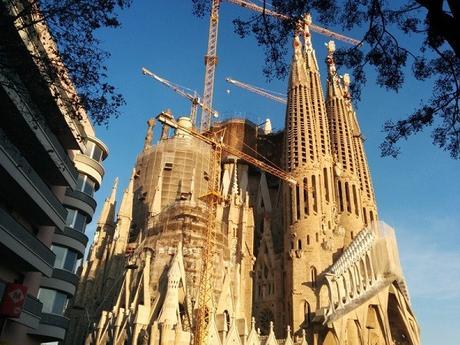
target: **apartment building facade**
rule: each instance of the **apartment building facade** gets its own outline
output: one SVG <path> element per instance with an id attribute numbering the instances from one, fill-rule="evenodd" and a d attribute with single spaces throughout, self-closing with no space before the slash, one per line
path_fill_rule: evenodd
<path id="1" fill-rule="evenodd" d="M 64 315 L 69 300 L 74 295 L 78 279 L 76 272 L 84 253 L 88 240 L 85 230 L 88 223 L 92 220 L 96 207 L 94 194 L 100 187 L 104 174 L 102 163 L 108 154 L 107 146 L 97 137 L 88 117 L 84 111 L 71 106 L 66 100 L 77 94 L 72 86 L 61 89 L 51 86 L 48 77 L 40 68 L 32 56 L 46 57 L 49 52 L 48 29 L 42 24 L 31 25 L 21 30 L 6 17 L 19 10 L 13 2 L 0 1 L 0 108 L 0 344 L 22 345 L 55 342 L 64 339 L 70 321 Z"/>

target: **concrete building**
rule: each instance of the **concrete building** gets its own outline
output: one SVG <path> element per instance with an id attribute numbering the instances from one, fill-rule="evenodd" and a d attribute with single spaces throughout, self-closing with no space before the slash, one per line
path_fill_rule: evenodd
<path id="1" fill-rule="evenodd" d="M 48 82 L 49 77 L 32 59 L 32 54 L 43 59 L 49 58 L 51 41 L 46 27 L 39 23 L 20 30 L 4 18 L 9 13 L 18 13 L 17 3 L 0 1 L 0 50 L 0 248 L 0 343 L 15 345 L 37 344 L 58 341 L 64 339 L 69 323 L 64 313 L 69 300 L 74 295 L 78 281 L 77 268 L 83 257 L 88 239 L 85 233 L 85 227 L 92 219 L 96 206 L 93 194 L 100 186 L 104 173 L 102 162 L 108 155 L 107 147 L 98 139 L 88 118 L 84 112 L 71 107 L 65 99 L 76 95 L 74 88 L 56 89 Z"/>
<path id="2" fill-rule="evenodd" d="M 317 61 L 307 26 L 294 40 L 294 53 L 287 92 L 288 96 L 284 132 L 272 133 L 268 124 L 262 128 L 244 119 L 234 119 L 215 124 L 212 130 L 224 134 L 222 139 L 228 145 L 283 167 L 296 181 L 296 186 L 289 186 L 237 157 L 223 153 L 220 165 L 220 200 L 217 207 L 212 259 L 212 300 L 208 306 L 207 345 L 272 345 L 278 344 L 343 345 L 420 345 L 419 330 L 411 306 L 399 259 L 394 231 L 379 219 L 362 137 L 350 97 L 348 76 L 338 77 L 334 62 L 334 43 L 328 43 L 327 93 L 324 98 Z M 203 264 L 206 225 L 211 208 L 202 197 L 209 190 L 212 148 L 180 129 L 173 131 L 163 124 L 161 139 L 152 146 L 154 119 L 149 122 L 144 146 L 136 161 L 132 176 L 116 216 L 114 193 L 106 200 L 88 261 L 83 265 L 75 306 L 71 311 L 73 334 L 66 339 L 66 344 L 147 344 L 151 345 L 188 344 L 193 343 L 200 269 Z M 192 127 L 189 117 L 180 117 L 177 122 L 188 128 Z M 164 111 L 162 117 L 174 118 L 170 111 Z"/>

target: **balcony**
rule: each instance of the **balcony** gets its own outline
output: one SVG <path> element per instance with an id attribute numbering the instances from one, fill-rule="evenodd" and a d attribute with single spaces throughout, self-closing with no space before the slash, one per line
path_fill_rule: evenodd
<path id="1" fill-rule="evenodd" d="M 63 292 L 70 296 L 74 295 L 78 281 L 78 276 L 71 272 L 62 269 L 54 268 L 51 278 L 43 278 L 41 283 L 41 287 L 48 288 Z"/>
<path id="2" fill-rule="evenodd" d="M 44 225 L 55 226 L 60 229 L 64 228 L 67 211 L 45 183 L 19 151 L 9 140 L 2 129 L 0 129 L 0 195 L 8 196 L 7 203 L 22 214 L 27 214 L 34 223 L 38 225 Z"/>
<path id="3" fill-rule="evenodd" d="M 38 328 L 29 332 L 29 334 L 34 335 L 36 339 L 42 342 L 46 342 L 59 341 L 64 340 L 66 332 L 68 328 L 69 324 L 69 319 L 63 316 L 55 314 L 46 313 L 42 313 L 42 317 Z"/>
<path id="4" fill-rule="evenodd" d="M 90 176 L 94 180 L 97 182 L 97 189 L 100 185 L 105 172 L 101 164 L 97 161 L 85 155 L 81 154 L 77 154 L 74 159 L 76 168 L 80 172 Z"/>
<path id="5" fill-rule="evenodd" d="M 88 237 L 83 233 L 68 227 L 63 231 L 56 232 L 53 239 L 53 243 L 59 245 L 67 247 L 73 249 L 79 253 L 79 258 L 82 258 L 84 254 L 87 242 L 88 242 Z"/>
<path id="6" fill-rule="evenodd" d="M 39 323 L 42 315 L 41 310 L 42 312 L 42 304 L 37 298 L 27 295 L 24 303 L 22 313 L 18 319 L 9 319 L 16 322 L 17 322 L 33 329 L 37 329 L 39 327 Z"/>
<path id="7" fill-rule="evenodd" d="M 94 199 L 88 195 L 80 191 L 70 190 L 68 189 L 66 192 L 66 196 L 64 200 L 64 204 L 72 208 L 83 211 L 89 218 L 86 222 L 90 223 L 93 216 L 97 205 Z"/>
<path id="8" fill-rule="evenodd" d="M 36 110 L 36 107 L 28 106 L 31 102 L 30 98 L 25 94 L 17 95 L 17 88 L 10 88 L 6 87 L 3 92 L 0 92 L 0 101 L 2 104 L 2 112 L 8 115 L 2 119 L 2 128 L 9 138 L 14 138 L 14 144 L 22 153 L 43 179 L 52 184 L 61 185 L 69 185 L 72 189 L 75 185 L 77 176 L 77 172 L 72 161 L 64 148 L 55 135 L 49 127 L 50 123 L 45 121 L 41 113 Z"/>
<path id="9" fill-rule="evenodd" d="M 5 264 L 9 260 L 20 267 L 24 271 L 38 271 L 49 277 L 52 273 L 55 256 L 53 252 L 36 237 L 13 219 L 5 210 L 0 208 L 0 247 L 3 254 Z"/>

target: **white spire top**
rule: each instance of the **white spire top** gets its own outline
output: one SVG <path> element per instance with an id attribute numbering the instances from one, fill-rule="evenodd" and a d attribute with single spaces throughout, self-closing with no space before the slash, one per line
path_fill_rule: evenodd
<path id="1" fill-rule="evenodd" d="M 130 218 L 132 217 L 133 195 L 133 184 L 135 172 L 135 168 L 134 170 L 133 168 L 130 180 L 127 188 L 124 192 L 120 207 L 118 214 L 118 218 L 122 217 L 123 216 Z"/>
<path id="2" fill-rule="evenodd" d="M 303 32 L 305 47 L 305 51 L 307 52 L 312 51 L 312 46 L 311 35 L 309 27 L 312 23 L 312 18 L 310 14 L 308 13 L 304 15 L 303 20 Z"/>
<path id="3" fill-rule="evenodd" d="M 110 199 L 111 200 L 115 201 L 116 197 L 117 190 L 119 181 L 119 179 L 117 176 L 114 181 L 114 184 L 113 185 L 111 194 Z"/>
<path id="4" fill-rule="evenodd" d="M 334 59 L 334 53 L 336 49 L 335 44 L 336 43 L 332 40 L 325 44 L 327 48 L 328 54 L 326 60 L 328 67 L 328 73 L 331 78 L 332 75 L 332 77 L 336 76 L 336 67 Z"/>

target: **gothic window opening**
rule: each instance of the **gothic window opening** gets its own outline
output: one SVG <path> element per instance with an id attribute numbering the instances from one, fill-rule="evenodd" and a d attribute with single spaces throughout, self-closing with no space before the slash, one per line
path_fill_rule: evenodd
<path id="1" fill-rule="evenodd" d="M 317 194 L 316 177 L 315 175 L 312 175 L 312 187 L 313 207 L 313 211 L 316 212 L 318 211 Z"/>
<path id="2" fill-rule="evenodd" d="M 311 320 L 311 308 L 309 303 L 305 299 L 304 304 L 304 309 L 305 321 L 305 325 L 308 326 L 310 324 Z"/>
<path id="3" fill-rule="evenodd" d="M 310 277 L 312 288 L 316 288 L 317 286 L 317 271 L 315 267 L 313 266 L 311 266 L 310 271 Z"/>
<path id="4" fill-rule="evenodd" d="M 326 201 L 329 202 L 330 198 L 329 197 L 329 190 L 328 175 L 327 168 L 324 168 L 323 171 L 324 184 L 325 192 Z"/>
<path id="5" fill-rule="evenodd" d="M 353 196 L 354 208 L 356 216 L 359 216 L 359 211 L 357 195 L 356 186 L 354 185 L 353 184 L 352 189 Z"/>
<path id="6" fill-rule="evenodd" d="M 294 211 L 293 213 L 294 204 L 295 203 L 291 202 L 291 206 L 290 210 L 291 212 L 290 211 L 291 224 L 293 224 L 295 220 L 294 219 Z M 291 199 L 291 201 L 294 199 L 294 195 L 293 188 L 291 187 L 289 187 L 289 191 Z"/>
<path id="7" fill-rule="evenodd" d="M 310 245 L 310 237 L 311 236 L 307 235 L 307 245 Z"/>
<path id="8" fill-rule="evenodd" d="M 301 250 L 302 250 L 302 242 L 299 238 L 298 243 L 298 249 Z"/>
<path id="9" fill-rule="evenodd" d="M 344 211 L 343 200 L 342 186 L 341 181 L 338 181 L 338 196 L 339 208 L 340 212 L 342 212 Z"/>
<path id="10" fill-rule="evenodd" d="M 308 191 L 308 179 L 306 178 L 304 178 L 304 188 L 303 192 L 304 198 L 304 211 L 306 215 L 309 215 L 309 208 Z"/>
<path id="11" fill-rule="evenodd" d="M 296 213 L 297 219 L 300 219 L 300 215 L 301 211 L 300 206 L 300 188 L 298 184 L 296 187 Z"/>
<path id="12" fill-rule="evenodd" d="M 348 182 L 345 182 L 345 192 L 347 208 L 347 211 L 351 213 L 351 206 L 350 195 L 349 186 Z"/>
<path id="13" fill-rule="evenodd" d="M 369 214 L 370 222 L 373 222 L 374 220 L 374 216 L 372 211 L 370 211 Z"/>
<path id="14" fill-rule="evenodd" d="M 363 207 L 363 212 L 365 226 L 366 224 L 366 227 L 368 223 L 366 211 L 366 208 Z"/>

